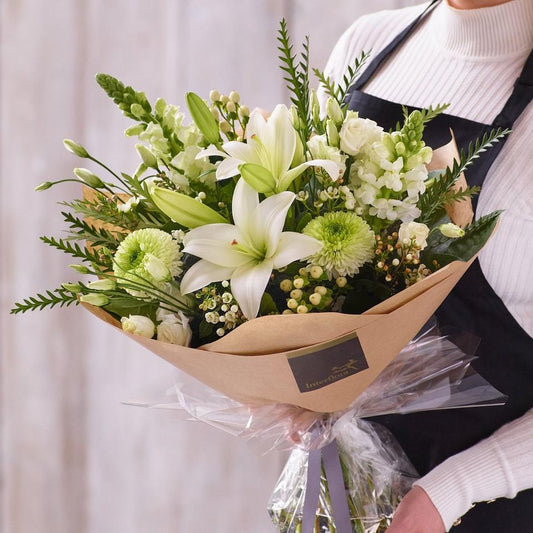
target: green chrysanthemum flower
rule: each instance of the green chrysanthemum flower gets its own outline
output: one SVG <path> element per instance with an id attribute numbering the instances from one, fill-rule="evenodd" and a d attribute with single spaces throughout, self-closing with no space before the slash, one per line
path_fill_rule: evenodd
<path id="1" fill-rule="evenodd" d="M 118 283 L 126 283 L 124 279 L 139 286 L 139 291 L 129 288 L 125 290 L 133 295 L 142 295 L 142 286 L 152 284 L 161 290 L 165 290 L 165 284 L 182 271 L 181 253 L 179 245 L 168 233 L 157 229 L 147 228 L 134 231 L 127 236 L 120 244 L 114 256 L 114 272 L 118 279 Z"/>
<path id="2" fill-rule="evenodd" d="M 351 212 L 332 212 L 314 219 L 304 228 L 303 233 L 316 239 L 323 243 L 323 248 L 308 260 L 311 264 L 323 267 L 329 278 L 343 276 L 352 276 L 357 273 L 362 265 L 373 258 L 375 238 L 373 232 L 370 227 L 362 218 Z"/>

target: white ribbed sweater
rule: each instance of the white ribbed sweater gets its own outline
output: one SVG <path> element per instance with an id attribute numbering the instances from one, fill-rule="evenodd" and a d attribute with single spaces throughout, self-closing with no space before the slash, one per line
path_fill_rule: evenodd
<path id="1" fill-rule="evenodd" d="M 419 107 L 451 102 L 448 113 L 489 124 L 493 121 L 510 95 L 514 84 L 533 45 L 533 0 L 514 0 L 494 7 L 469 10 L 455 10 L 444 0 L 371 80 L 365 87 L 366 92 L 385 99 Z M 505 209 L 499 228 L 480 255 L 480 263 L 486 278 L 512 314 L 529 335 L 533 335 L 533 137 L 533 103 L 514 125 L 514 130 L 486 178 L 479 200 L 476 217 L 498 209 Z M 440 513 L 447 528 L 474 503 L 502 497 L 514 497 L 517 491 L 533 487 L 533 410 L 526 415 L 501 429 L 490 438 L 444 462 L 418 482 L 430 496 Z M 334 48 L 325 72 L 338 81 L 362 50 L 372 50 L 373 57 L 384 47 L 424 9 L 425 4 L 398 10 L 379 12 L 359 18 L 345 33 Z"/>

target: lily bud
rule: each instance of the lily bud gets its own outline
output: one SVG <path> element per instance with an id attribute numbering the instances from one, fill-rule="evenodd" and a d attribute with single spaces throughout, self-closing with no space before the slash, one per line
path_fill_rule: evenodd
<path id="1" fill-rule="evenodd" d="M 451 223 L 447 223 L 439 225 L 439 229 L 444 236 L 450 238 L 459 238 L 465 236 L 465 231 L 460 227 L 455 224 Z"/>
<path id="2" fill-rule="evenodd" d="M 213 116 L 209 108 L 202 98 L 190 91 L 186 96 L 186 100 L 188 108 L 193 120 L 209 144 L 216 144 L 220 141 L 219 127 L 218 123 Z"/>
<path id="3" fill-rule="evenodd" d="M 330 145 L 337 148 L 340 146 L 340 138 L 339 133 L 337 127 L 332 119 L 328 119 L 326 123 L 326 131 L 328 140 Z"/>
<path id="4" fill-rule="evenodd" d="M 313 122 L 316 124 L 320 122 L 320 106 L 316 92 L 316 90 L 312 89 L 310 95 L 310 105 Z"/>
<path id="5" fill-rule="evenodd" d="M 68 139 L 63 139 L 63 143 L 66 149 L 72 153 L 82 158 L 88 158 L 89 154 L 84 147 L 72 140 Z"/>
<path id="6" fill-rule="evenodd" d="M 111 301 L 108 297 L 103 294 L 89 293 L 91 294 L 85 294 L 80 297 L 81 302 L 100 307 L 107 305 Z"/>
<path id="7" fill-rule="evenodd" d="M 154 155 L 145 145 L 138 143 L 135 147 L 144 164 L 147 167 L 152 168 L 158 170 L 157 158 Z"/>
<path id="8" fill-rule="evenodd" d="M 327 101 L 326 106 L 326 112 L 328 117 L 334 121 L 337 126 L 342 125 L 344 118 L 344 114 L 339 104 L 336 99 L 330 96 Z"/>
<path id="9" fill-rule="evenodd" d="M 96 189 L 103 188 L 105 185 L 101 179 L 93 173 L 87 169 L 83 168 L 75 168 L 73 171 L 76 176 L 83 182 L 89 186 Z"/>
<path id="10" fill-rule="evenodd" d="M 121 319 L 122 329 L 126 332 L 132 334 L 139 335 L 148 338 L 153 338 L 155 331 L 155 326 L 153 322 L 150 318 L 140 315 L 131 315 L 128 317 L 122 317 Z"/>

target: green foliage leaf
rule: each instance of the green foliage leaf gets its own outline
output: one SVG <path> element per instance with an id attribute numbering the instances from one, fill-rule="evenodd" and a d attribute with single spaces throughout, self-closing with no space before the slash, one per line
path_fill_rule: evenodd
<path id="1" fill-rule="evenodd" d="M 35 296 L 27 298 L 20 302 L 15 303 L 10 312 L 12 314 L 26 313 L 27 311 L 42 310 L 47 307 L 52 308 L 58 305 L 61 307 L 79 303 L 76 293 L 62 287 L 52 290 L 47 290 L 44 295 L 40 293 Z"/>
<path id="2" fill-rule="evenodd" d="M 109 312 L 121 317 L 132 315 L 140 315 L 147 316 L 155 321 L 158 305 L 158 301 L 145 302 L 125 293 L 124 296 L 114 297 L 110 297 L 111 299 L 110 303 L 103 307 L 104 309 Z"/>

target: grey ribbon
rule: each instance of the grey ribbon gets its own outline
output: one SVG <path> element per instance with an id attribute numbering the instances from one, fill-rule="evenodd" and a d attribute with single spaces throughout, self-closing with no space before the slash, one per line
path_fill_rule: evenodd
<path id="1" fill-rule="evenodd" d="M 309 454 L 308 462 L 307 481 L 304 501 L 302 521 L 302 533 L 313 533 L 319 498 L 320 486 L 321 466 L 323 462 L 327 482 L 329 489 L 332 511 L 332 516 L 337 533 L 352 533 L 350 514 L 348 506 L 341 464 L 336 439 L 320 450 L 312 450 Z"/>

